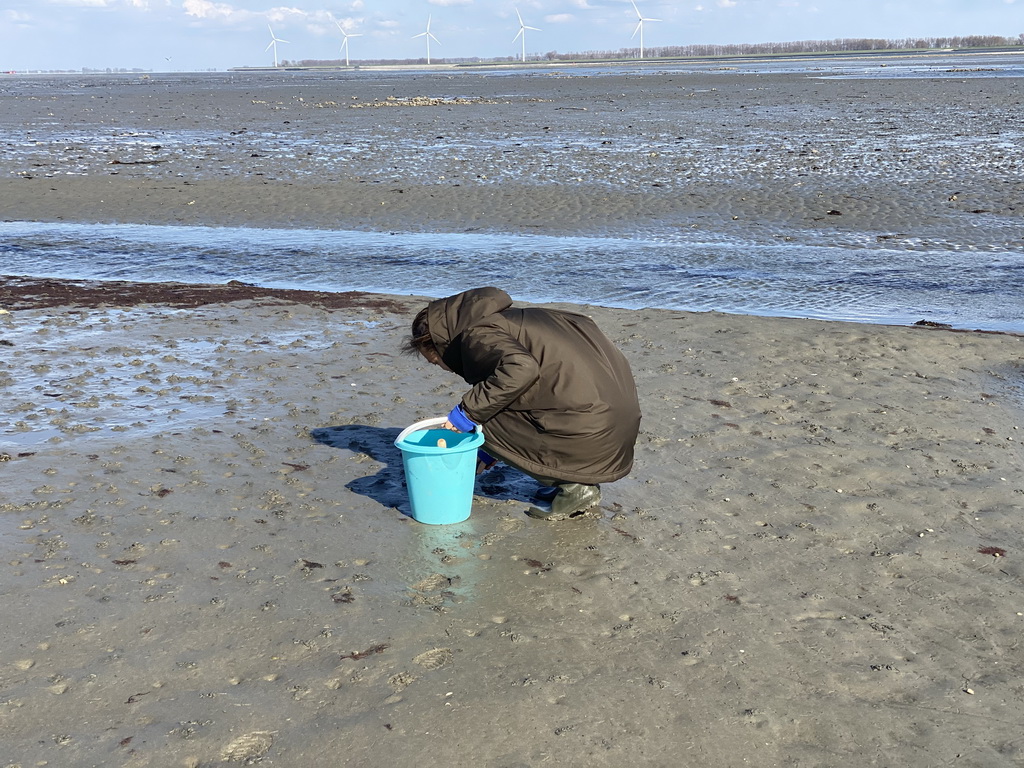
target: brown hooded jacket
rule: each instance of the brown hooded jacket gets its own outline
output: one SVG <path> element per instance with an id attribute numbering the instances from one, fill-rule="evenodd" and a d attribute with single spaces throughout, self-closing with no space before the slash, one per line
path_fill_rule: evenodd
<path id="1" fill-rule="evenodd" d="M 629 473 L 633 462 L 633 449 L 639 429 L 640 413 L 635 383 L 628 362 L 591 319 L 583 315 L 542 308 L 514 308 L 507 292 L 488 286 L 429 303 L 427 316 L 430 334 L 444 363 L 473 387 L 461 399 L 466 415 L 483 426 L 486 451 L 533 475 L 559 481 L 592 484 L 615 481 Z"/>

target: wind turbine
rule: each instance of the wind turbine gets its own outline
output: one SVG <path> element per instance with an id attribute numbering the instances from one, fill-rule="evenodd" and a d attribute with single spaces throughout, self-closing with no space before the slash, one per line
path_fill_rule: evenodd
<path id="1" fill-rule="evenodd" d="M 520 26 L 519 30 L 516 36 L 514 37 L 513 42 L 521 37 L 522 39 L 522 61 L 526 62 L 525 45 L 525 30 L 541 31 L 540 29 L 530 26 L 525 25 L 517 8 L 516 11 Z"/>
<path id="2" fill-rule="evenodd" d="M 361 33 L 350 34 L 346 32 L 342 26 L 340 21 L 335 20 L 336 23 L 344 39 L 340 50 L 345 53 L 345 60 L 346 66 L 349 66 L 349 53 L 348 42 L 350 37 L 354 37 L 361 36 Z"/>
<path id="3" fill-rule="evenodd" d="M 274 52 L 274 68 L 278 67 L 277 43 L 288 43 L 288 41 L 276 38 L 271 26 L 268 24 L 268 28 L 270 31 L 271 37 L 271 41 L 268 45 L 265 51 L 273 48 Z"/>
<path id="4" fill-rule="evenodd" d="M 430 31 L 431 16 L 428 15 L 428 21 L 426 27 L 426 31 L 413 36 L 412 40 L 419 37 L 425 37 L 426 41 L 426 58 L 428 66 L 431 62 L 430 55 L 430 40 L 432 39 L 440 45 L 440 42 Z"/>
<path id="5" fill-rule="evenodd" d="M 640 37 L 640 54 L 639 58 L 642 60 L 644 56 L 643 28 L 644 22 L 660 22 L 660 19 L 648 18 L 644 18 L 639 11 L 634 0 L 630 0 L 637 15 L 638 23 L 631 38 L 635 37 L 639 31 Z"/>

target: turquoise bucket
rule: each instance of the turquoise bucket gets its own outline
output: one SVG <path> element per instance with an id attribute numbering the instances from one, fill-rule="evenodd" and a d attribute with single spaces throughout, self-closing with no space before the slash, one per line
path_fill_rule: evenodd
<path id="1" fill-rule="evenodd" d="M 482 432 L 461 433 L 442 428 L 446 418 L 440 417 L 418 422 L 405 429 L 394 442 L 401 452 L 413 518 L 422 524 L 440 525 L 461 522 L 470 517 L 476 472 L 476 453 L 485 440 Z M 442 447 L 437 444 L 442 439 L 447 446 Z"/>

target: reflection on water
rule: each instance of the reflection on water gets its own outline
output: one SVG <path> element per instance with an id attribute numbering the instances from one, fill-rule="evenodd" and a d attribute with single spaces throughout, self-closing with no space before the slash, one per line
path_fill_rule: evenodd
<path id="1" fill-rule="evenodd" d="M 897 246 L 857 240 L 831 244 L 762 243 L 671 232 L 641 239 L 570 237 L 474 233 L 381 233 L 377 232 L 0 222 L 3 274 L 80 279 L 222 283 L 233 279 L 265 286 L 334 291 L 357 290 L 442 297 L 478 285 L 501 285 L 520 301 L 588 303 L 629 308 L 651 307 L 899 324 L 925 319 L 964 328 L 1024 332 L 1024 253 L 957 250 L 904 240 Z"/>
<path id="2" fill-rule="evenodd" d="M 278 349 L 282 357 L 297 346 L 308 351 L 329 350 L 336 340 L 304 328 L 275 328 L 270 332 L 242 327 L 227 331 L 222 328 L 207 336 L 178 337 L 167 341 L 139 331 L 152 316 L 135 308 L 95 310 L 83 318 L 49 314 L 31 322 L 15 322 L 0 326 L 3 340 L 10 345 L 7 358 L 0 358 L 0 379 L 6 403 L 0 414 L 0 448 L 20 450 L 84 435 L 108 437 L 130 432 L 135 436 L 175 425 L 199 424 L 242 414 L 252 417 L 259 413 L 252 403 L 235 394 L 239 375 L 233 368 L 242 351 L 256 347 Z M 75 362 L 25 364 L 35 350 L 51 350 L 65 350 Z M 372 333 L 373 323 L 332 323 L 332 333 Z M 157 311 L 169 317 L 185 314 L 182 310 L 163 308 Z"/>

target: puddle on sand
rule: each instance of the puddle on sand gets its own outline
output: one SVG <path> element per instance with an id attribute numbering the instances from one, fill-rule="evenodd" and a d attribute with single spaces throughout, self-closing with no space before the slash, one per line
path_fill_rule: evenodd
<path id="1" fill-rule="evenodd" d="M 298 346 L 306 353 L 330 348 L 347 333 L 371 329 L 370 323 L 331 323 L 330 335 L 296 328 L 267 333 L 240 331 L 226 334 L 222 326 L 209 335 L 167 339 L 147 333 L 146 324 L 152 322 L 155 312 L 162 316 L 182 315 L 184 311 L 152 309 L 72 312 L 26 320 L 24 312 L 0 325 L 6 353 L 0 359 L 0 391 L 8 405 L 0 415 L 0 450 L 9 453 L 85 435 L 111 436 L 129 432 L 135 436 L 222 420 L 226 416 L 260 413 L 252 392 L 255 382 L 246 382 L 242 359 L 255 348 L 284 354 Z"/>

